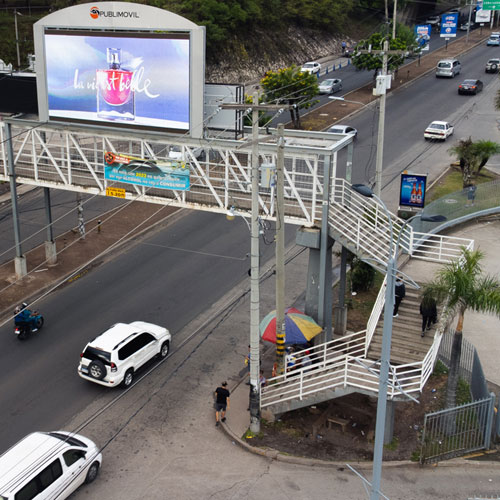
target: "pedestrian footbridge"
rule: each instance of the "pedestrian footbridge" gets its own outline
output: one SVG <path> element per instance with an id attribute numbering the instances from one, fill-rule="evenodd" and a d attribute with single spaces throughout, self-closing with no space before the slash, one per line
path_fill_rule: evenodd
<path id="1" fill-rule="evenodd" d="M 42 123 L 35 119 L 7 118 L 0 125 L 0 180 L 102 196 L 111 194 L 110 187 L 118 188 L 125 202 L 141 201 L 226 214 L 231 209 L 248 218 L 251 214 L 252 159 L 254 142 L 258 142 L 257 155 L 263 180 L 264 165 L 277 165 L 279 139 L 275 131 L 260 131 L 258 140 L 196 139 L 147 131 L 143 133 L 65 123 Z M 385 274 L 391 251 L 403 252 L 411 258 L 443 263 L 458 258 L 463 246 L 472 248 L 473 241 L 416 231 L 394 215 L 389 216 L 376 200 L 359 195 L 346 180 L 336 176 L 342 152 L 348 179 L 352 168 L 353 138 L 347 135 L 286 130 L 284 154 L 284 215 L 286 223 L 309 227 L 325 227 L 323 218 L 327 217 L 329 236 Z M 314 364 L 309 367 L 295 369 L 269 381 L 269 385 L 262 390 L 261 406 L 278 413 L 356 391 L 374 395 L 378 391 L 381 316 L 384 304 L 384 282 L 365 330 L 337 338 L 313 349 Z M 411 300 L 404 300 L 399 319 L 394 323 L 390 373 L 389 398 L 398 399 L 402 393 L 419 394 L 432 371 L 440 343 L 443 327 L 424 340 L 417 334 L 404 337 L 419 318 L 418 310 L 409 309 Z M 109 152 L 135 156 L 145 165 L 171 161 L 173 149 L 190 172 L 189 190 L 160 189 L 159 185 L 109 180 L 104 162 L 104 155 Z M 259 218 L 275 220 L 277 214 L 276 185 L 262 181 L 258 187 Z M 409 281 L 418 281 L 420 276 L 409 276 Z"/>

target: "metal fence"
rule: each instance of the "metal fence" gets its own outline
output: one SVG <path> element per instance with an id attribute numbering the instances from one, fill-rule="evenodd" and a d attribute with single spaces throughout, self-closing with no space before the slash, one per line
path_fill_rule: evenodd
<path id="1" fill-rule="evenodd" d="M 463 378 L 469 385 L 472 398 L 473 401 L 484 399 L 489 397 L 489 392 L 486 378 L 485 378 L 479 356 L 474 346 L 464 338 L 462 338 L 462 345 L 460 362 L 459 367 L 459 377 Z M 438 355 L 438 359 L 444 363 L 449 368 L 450 362 L 453 338 L 453 333 L 448 332 L 443 334 Z"/>
<path id="2" fill-rule="evenodd" d="M 473 451 L 489 448 L 490 444 L 494 412 L 495 395 L 491 394 L 488 398 L 456 407 L 443 410 L 425 415 L 420 458 L 421 463 L 431 463 L 460 456 Z"/>

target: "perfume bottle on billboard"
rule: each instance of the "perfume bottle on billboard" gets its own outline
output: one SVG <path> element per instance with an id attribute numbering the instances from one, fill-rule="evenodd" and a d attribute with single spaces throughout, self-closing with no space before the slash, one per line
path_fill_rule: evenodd
<path id="1" fill-rule="evenodd" d="M 121 68 L 121 48 L 107 48 L 107 55 L 108 69 L 98 69 L 96 73 L 97 85 L 97 116 L 109 120 L 123 120 L 130 121 L 135 119 L 135 97 L 132 82 L 134 72 Z"/>

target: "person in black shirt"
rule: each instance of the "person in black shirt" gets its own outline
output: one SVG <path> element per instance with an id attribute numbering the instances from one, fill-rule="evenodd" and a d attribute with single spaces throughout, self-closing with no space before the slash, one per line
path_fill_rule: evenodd
<path id="1" fill-rule="evenodd" d="M 396 280 L 395 289 L 395 301 L 394 306 L 393 317 L 398 317 L 398 313 L 399 307 L 401 302 L 405 296 L 405 286 L 402 280 L 398 277 Z"/>
<path id="2" fill-rule="evenodd" d="M 227 383 L 225 380 L 221 385 L 221 387 L 218 387 L 215 392 L 216 401 L 215 405 L 216 415 L 216 426 L 219 426 L 219 421 L 225 422 L 226 420 L 225 414 L 227 409 L 229 409 L 230 397 L 230 393 L 227 387 Z M 222 417 L 220 421 L 218 417 Z"/>

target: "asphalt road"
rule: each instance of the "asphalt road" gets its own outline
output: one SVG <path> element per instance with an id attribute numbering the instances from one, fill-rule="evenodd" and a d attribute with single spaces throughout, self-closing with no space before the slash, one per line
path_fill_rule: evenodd
<path id="1" fill-rule="evenodd" d="M 481 119 L 475 111 L 480 100 L 488 99 L 495 90 L 499 75 L 484 73 L 484 67 L 489 57 L 500 56 L 500 48 L 483 45 L 460 57 L 462 68 L 461 74 L 452 79 L 436 78 L 433 72 L 421 78 L 406 88 L 396 91 L 388 96 L 386 104 L 384 152 L 382 188 L 399 179 L 399 174 L 405 170 L 423 169 L 422 174 L 430 170 L 430 165 L 426 166 L 424 160 L 437 152 L 445 157 L 454 140 L 463 136 L 468 129 L 472 118 Z M 374 179 L 378 130 L 378 109 L 370 107 L 345 123 L 358 129 L 358 137 L 355 142 L 352 179 L 353 183 L 365 182 Z M 430 122 L 435 120 L 449 121 L 455 128 L 454 136 L 445 143 L 437 142 L 426 142 L 423 137 L 423 131 Z M 480 78 L 485 84 L 483 92 L 475 96 L 458 96 L 458 85 L 465 78 Z M 339 154 L 340 165 L 345 165 L 345 157 Z M 342 177 L 345 171 L 341 168 L 339 173 Z"/>
<path id="2" fill-rule="evenodd" d="M 41 331 L 24 342 L 20 342 L 15 338 L 11 324 L 0 328 L 0 364 L 4 372 L 0 382 L 1 406 L 5 409 L 0 416 L 0 450 L 5 449 L 27 433 L 37 429 L 61 428 L 67 420 L 98 399 L 104 404 L 116 395 L 115 391 L 84 381 L 77 376 L 76 368 L 79 361 L 79 356 L 87 342 L 118 321 L 128 322 L 140 319 L 166 326 L 172 332 L 174 347 L 183 341 L 175 335 L 189 322 L 195 318 L 248 275 L 250 243 L 249 233 L 245 222 L 238 217 L 231 223 L 223 216 L 206 212 L 189 212 L 167 230 L 141 240 L 126 252 L 89 274 L 37 303 L 37 307 L 45 316 L 45 325 Z M 275 246 L 261 244 L 261 258 L 263 263 L 274 254 Z M 294 239 L 294 231 L 287 231 L 288 240 Z M 266 237 L 272 240 L 273 231 Z"/>

